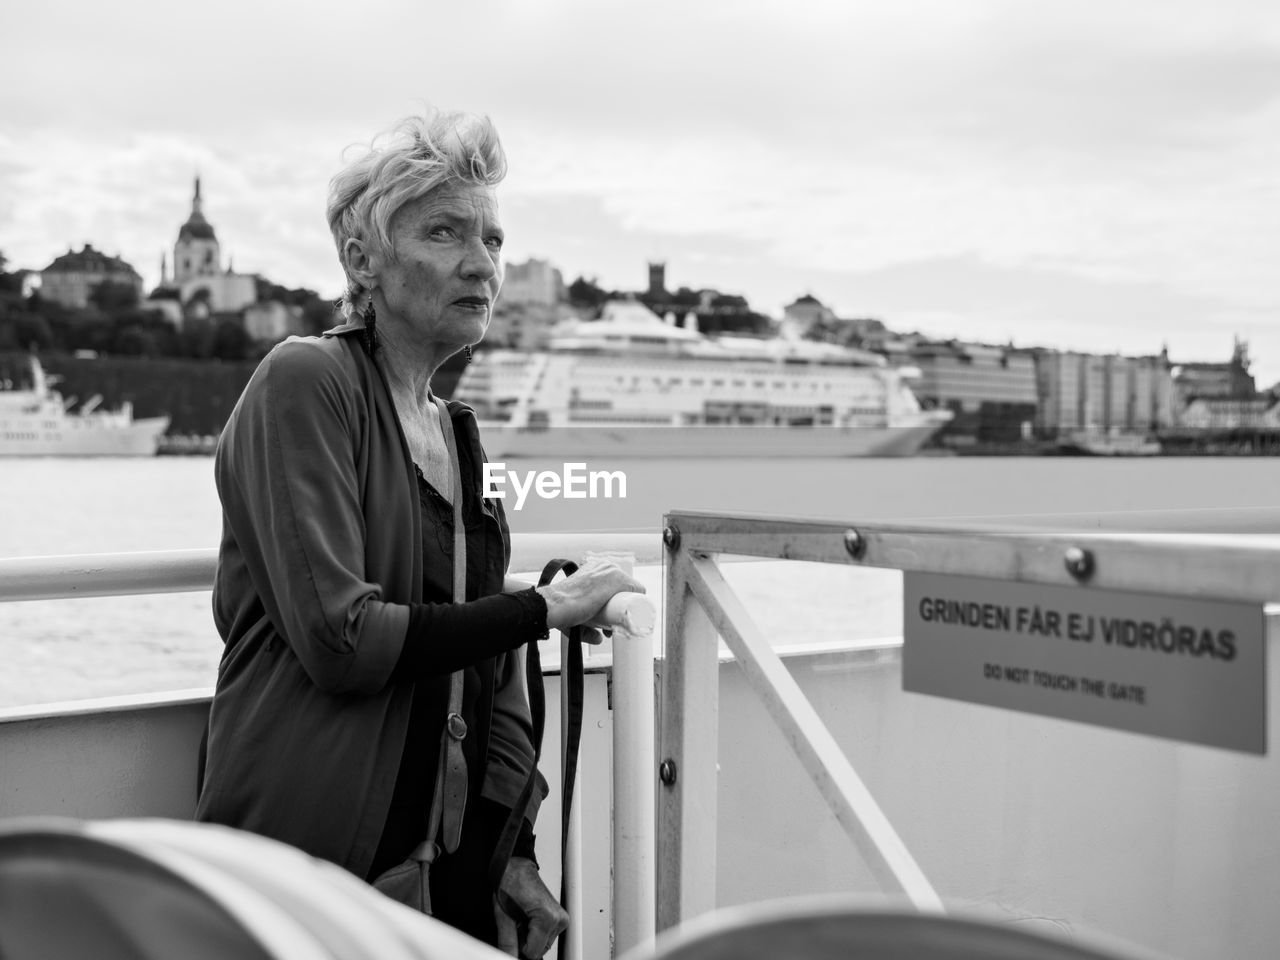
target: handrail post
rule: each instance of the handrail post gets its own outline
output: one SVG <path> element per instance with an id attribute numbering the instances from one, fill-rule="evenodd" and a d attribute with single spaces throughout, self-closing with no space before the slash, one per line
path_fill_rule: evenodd
<path id="1" fill-rule="evenodd" d="M 716 868 L 718 719 L 719 704 L 718 636 L 709 618 L 688 590 L 688 556 L 676 546 L 668 552 L 665 646 L 661 686 L 661 744 L 659 774 L 661 780 L 658 816 L 657 926 L 661 932 L 715 908 Z"/>
<path id="2" fill-rule="evenodd" d="M 613 923 L 615 956 L 651 941 L 656 932 L 655 881 L 655 779 L 654 740 L 655 717 L 653 623 L 641 626 L 633 632 L 625 628 L 614 629 L 612 692 L 613 718 Z M 610 557 L 630 575 L 634 567 L 634 555 L 615 555 Z"/>

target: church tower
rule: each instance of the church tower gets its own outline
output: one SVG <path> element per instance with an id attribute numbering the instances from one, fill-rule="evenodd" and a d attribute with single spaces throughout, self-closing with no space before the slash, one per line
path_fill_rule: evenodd
<path id="1" fill-rule="evenodd" d="M 665 286 L 665 262 L 650 262 L 648 266 L 649 282 L 647 294 L 651 299 L 666 300 L 668 296 Z"/>
<path id="2" fill-rule="evenodd" d="M 257 283 L 254 276 L 236 273 L 230 268 L 223 272 L 220 261 L 220 246 L 212 226 L 203 214 L 200 179 L 196 176 L 191 212 L 187 220 L 180 228 L 174 252 L 170 284 L 178 290 L 181 303 L 189 308 L 195 300 L 195 309 L 220 313 L 236 313 L 257 301 Z"/>
<path id="3" fill-rule="evenodd" d="M 174 248 L 173 281 L 180 285 L 195 278 L 215 275 L 220 272 L 220 253 L 219 244 L 212 226 L 203 215 L 200 188 L 200 179 L 196 176 L 191 213 L 187 221 L 182 225 Z"/>

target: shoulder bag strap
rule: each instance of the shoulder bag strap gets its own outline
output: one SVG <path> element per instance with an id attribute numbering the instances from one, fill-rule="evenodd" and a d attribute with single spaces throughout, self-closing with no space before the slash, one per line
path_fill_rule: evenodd
<path id="1" fill-rule="evenodd" d="M 440 748 L 440 767 L 436 780 L 436 793 L 428 823 L 428 838 L 435 839 L 437 823 L 441 832 L 441 843 L 446 853 L 455 851 L 460 841 L 468 784 L 467 768 L 462 743 L 468 731 L 461 714 L 464 674 L 460 669 L 451 674 L 448 708 Z M 459 454 L 448 408 L 440 398 L 433 397 L 439 413 L 441 427 L 448 450 L 452 477 L 454 536 L 453 603 L 465 603 L 467 570 L 466 545 L 466 531 L 463 516 L 463 492 Z"/>

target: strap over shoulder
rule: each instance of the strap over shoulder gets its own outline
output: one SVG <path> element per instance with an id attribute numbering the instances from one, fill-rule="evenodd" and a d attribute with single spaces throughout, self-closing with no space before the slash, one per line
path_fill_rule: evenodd
<path id="1" fill-rule="evenodd" d="M 464 687 L 464 672 L 460 670 L 452 673 L 450 680 L 450 694 L 440 751 L 441 761 L 436 792 L 428 822 L 428 839 L 434 839 L 438 822 L 443 848 L 448 852 L 455 852 L 460 842 L 468 788 L 467 766 L 462 744 L 467 734 L 467 726 L 462 716 L 462 703 Z M 459 456 L 450 413 L 444 402 L 433 396 L 440 418 L 441 427 L 448 450 L 452 483 L 454 532 L 453 571 L 453 602 L 466 603 L 466 529 L 462 514 L 463 496 Z"/>

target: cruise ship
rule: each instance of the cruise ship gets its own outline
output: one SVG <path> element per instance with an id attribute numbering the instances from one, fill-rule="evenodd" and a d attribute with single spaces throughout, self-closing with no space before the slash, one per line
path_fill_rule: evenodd
<path id="1" fill-rule="evenodd" d="M 611 301 L 597 321 L 567 320 L 553 327 L 547 351 L 491 350 L 479 354 L 463 375 L 453 396 L 475 408 L 489 457 L 547 457 L 600 455 L 648 457 L 880 457 L 913 455 L 952 418 L 949 411 L 923 410 L 908 386 L 912 370 L 892 368 L 880 356 L 835 345 L 793 340 L 704 335 L 694 328 L 692 314 L 684 326 L 660 318 L 636 301 Z"/>
<path id="2" fill-rule="evenodd" d="M 126 402 L 114 411 L 100 410 L 101 396 L 92 397 L 75 413 L 68 412 L 69 402 L 53 389 L 38 360 L 32 356 L 30 360 L 31 384 L 29 388 L 18 386 L 9 381 L 0 381 L 0 456 L 152 456 L 156 454 L 160 437 L 168 427 L 171 418 L 165 416 L 134 420 L 131 403 Z"/>

